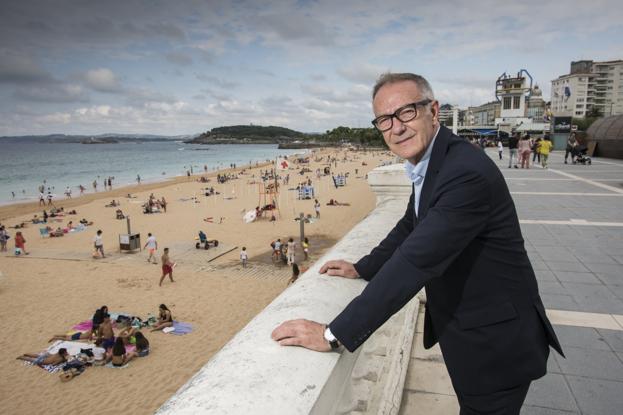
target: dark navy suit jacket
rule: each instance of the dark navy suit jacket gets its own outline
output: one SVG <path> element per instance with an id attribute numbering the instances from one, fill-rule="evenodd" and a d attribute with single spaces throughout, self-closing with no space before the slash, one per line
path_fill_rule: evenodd
<path id="1" fill-rule="evenodd" d="M 424 334 L 424 344 L 427 349 L 439 342 L 454 388 L 462 394 L 482 394 L 516 386 L 545 375 L 550 344 L 562 355 L 561 348 L 545 312 L 538 290 L 536 278 L 525 249 L 516 210 L 503 176 L 492 160 L 482 151 L 442 126 L 434 143 L 420 198 L 418 216 L 415 215 L 413 191 L 404 215 L 381 243 L 354 265 L 360 276 L 370 283 L 329 325 L 333 334 L 350 351 L 357 349 L 368 337 L 424 287 L 427 295 Z"/>

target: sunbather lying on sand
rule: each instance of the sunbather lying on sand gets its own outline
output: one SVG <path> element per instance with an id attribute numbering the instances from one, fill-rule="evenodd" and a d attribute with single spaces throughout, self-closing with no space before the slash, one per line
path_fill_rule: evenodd
<path id="1" fill-rule="evenodd" d="M 53 337 L 47 342 L 51 342 L 56 340 L 71 341 L 86 340 L 90 341 L 93 337 L 93 333 L 90 331 L 86 331 L 88 332 L 77 332 L 70 335 L 59 334 L 53 335 Z"/>
<path id="2" fill-rule="evenodd" d="M 57 365 L 67 361 L 68 355 L 66 348 L 60 348 L 57 354 L 51 354 L 47 352 L 44 352 L 40 354 L 32 353 L 26 353 L 21 356 L 17 357 L 17 360 L 22 360 L 27 361 L 39 366 L 48 365 Z"/>

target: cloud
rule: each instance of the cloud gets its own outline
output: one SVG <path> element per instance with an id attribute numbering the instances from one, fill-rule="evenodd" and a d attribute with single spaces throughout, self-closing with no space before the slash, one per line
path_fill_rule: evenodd
<path id="1" fill-rule="evenodd" d="M 31 85 L 17 88 L 13 93 L 13 97 L 18 100 L 42 103 L 64 103 L 87 102 L 89 99 L 84 90 L 80 85 L 70 84 L 53 83 L 51 84 Z"/>
<path id="2" fill-rule="evenodd" d="M 224 89 L 232 89 L 238 87 L 240 84 L 237 82 L 227 79 L 220 78 L 215 76 L 203 74 L 198 72 L 195 76 L 200 81 L 209 83 L 214 86 Z"/>
<path id="3" fill-rule="evenodd" d="M 5 50 L 0 52 L 0 83 L 13 84 L 27 84 L 53 81 L 53 76 L 47 71 L 42 68 L 30 57 L 13 53 Z"/>
<path id="4" fill-rule="evenodd" d="M 388 69 L 373 65 L 363 63 L 365 64 L 353 64 L 347 67 L 341 68 L 338 69 L 337 73 L 344 78 L 352 82 L 373 86 L 374 84 L 381 74 L 388 71 Z"/>
<path id="5" fill-rule="evenodd" d="M 104 68 L 100 68 L 87 71 L 84 77 L 86 84 L 95 91 L 107 93 L 116 93 L 121 92 L 122 89 L 119 81 L 116 75 L 110 69 Z"/>
<path id="6" fill-rule="evenodd" d="M 188 66 L 193 64 L 193 60 L 191 56 L 185 53 L 177 51 L 173 51 L 175 52 L 170 52 L 165 55 L 166 60 L 171 63 L 182 66 Z"/>

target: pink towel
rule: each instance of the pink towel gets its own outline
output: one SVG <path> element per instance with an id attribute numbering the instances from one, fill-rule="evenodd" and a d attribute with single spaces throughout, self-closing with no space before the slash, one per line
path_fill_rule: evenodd
<path id="1" fill-rule="evenodd" d="M 92 330 L 93 325 L 92 324 L 92 320 L 86 320 L 72 327 L 74 330 L 83 331 L 88 331 Z"/>

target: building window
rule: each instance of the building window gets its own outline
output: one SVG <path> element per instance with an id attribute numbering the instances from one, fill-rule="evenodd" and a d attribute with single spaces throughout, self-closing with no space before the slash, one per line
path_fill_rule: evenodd
<path id="1" fill-rule="evenodd" d="M 575 115 L 583 115 L 583 111 L 577 111 L 576 110 Z"/>
<path id="2" fill-rule="evenodd" d="M 520 102 L 521 96 L 514 96 L 513 99 L 513 108 L 515 109 L 519 109 L 520 107 Z"/>
<path id="3" fill-rule="evenodd" d="M 503 104 L 503 109 L 511 109 L 511 97 L 504 97 Z"/>
<path id="4" fill-rule="evenodd" d="M 577 104 L 576 107 L 577 109 L 582 108 L 583 108 L 583 104 Z"/>
<path id="5" fill-rule="evenodd" d="M 584 98 L 579 98 L 578 97 L 577 102 L 584 102 Z"/>

